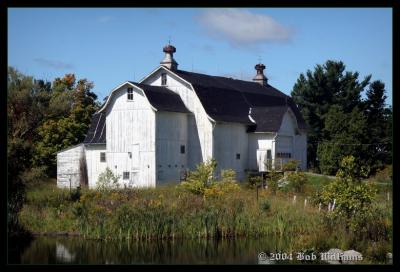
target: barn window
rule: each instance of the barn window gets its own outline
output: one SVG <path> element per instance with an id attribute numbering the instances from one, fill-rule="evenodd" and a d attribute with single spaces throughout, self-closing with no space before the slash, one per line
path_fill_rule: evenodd
<path id="1" fill-rule="evenodd" d="M 127 98 L 128 100 L 133 101 L 133 88 L 128 88 L 127 91 Z"/>
<path id="2" fill-rule="evenodd" d="M 180 148 L 180 152 L 181 154 L 185 154 L 185 145 L 181 145 Z"/>
<path id="3" fill-rule="evenodd" d="M 236 155 L 236 159 L 238 159 L 239 161 L 240 157 L 240 153 L 237 153 Z"/>
<path id="4" fill-rule="evenodd" d="M 123 172 L 123 178 L 124 180 L 128 180 L 130 176 L 130 172 Z"/>
<path id="5" fill-rule="evenodd" d="M 166 73 L 162 73 L 161 76 L 161 85 L 167 85 L 167 77 Z"/>
<path id="6" fill-rule="evenodd" d="M 100 152 L 100 162 L 106 162 L 106 153 L 104 152 Z"/>

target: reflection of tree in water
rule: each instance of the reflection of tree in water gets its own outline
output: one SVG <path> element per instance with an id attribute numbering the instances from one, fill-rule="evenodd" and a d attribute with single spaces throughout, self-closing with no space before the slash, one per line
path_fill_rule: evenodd
<path id="1" fill-rule="evenodd" d="M 183 240 L 179 239 L 164 241 L 108 241 L 88 240 L 77 237 L 39 237 L 32 242 L 32 246 L 24 252 L 22 256 L 22 263 L 36 263 L 40 264 L 55 263 L 98 264 L 235 264 L 257 264 L 258 260 L 257 257 L 260 252 L 274 252 L 278 249 L 284 249 L 288 247 L 287 241 L 280 239 L 271 238 L 226 240 L 188 239 Z"/>

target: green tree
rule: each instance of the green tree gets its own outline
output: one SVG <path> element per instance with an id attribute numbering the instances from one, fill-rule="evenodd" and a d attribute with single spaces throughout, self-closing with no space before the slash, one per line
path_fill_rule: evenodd
<path id="1" fill-rule="evenodd" d="M 364 110 L 369 126 L 368 136 L 370 146 L 368 150 L 369 152 L 370 164 L 372 168 L 372 172 L 375 173 L 377 169 L 381 169 L 387 163 L 391 163 L 391 141 L 392 137 L 391 132 L 391 108 L 386 108 L 385 103 L 386 97 L 385 92 L 385 86 L 383 82 L 379 81 L 373 81 L 370 85 L 366 93 L 367 98 L 364 102 Z"/>
<path id="2" fill-rule="evenodd" d="M 35 147 L 34 164 L 37 166 L 42 165 L 47 168 L 47 172 L 50 176 L 54 176 L 56 172 L 56 152 L 73 145 L 75 145 L 83 141 L 91 121 L 92 116 L 98 108 L 97 97 L 91 90 L 93 87 L 93 83 L 89 82 L 85 79 L 79 80 L 77 84 L 73 74 L 66 74 L 63 79 L 57 78 L 53 84 L 53 93 L 49 103 L 49 113 L 46 120 L 36 129 L 39 139 Z"/>
<path id="3" fill-rule="evenodd" d="M 325 124 L 322 134 L 326 135 L 318 146 L 317 152 L 320 170 L 325 174 L 331 175 L 336 173 L 339 167 L 339 164 L 343 157 L 351 155 L 355 156 L 360 163 L 368 165 L 368 146 L 364 145 L 368 137 L 368 126 L 367 121 L 362 111 L 355 107 L 352 112 L 347 114 L 337 105 L 333 105 L 326 115 Z"/>
<path id="4" fill-rule="evenodd" d="M 358 78 L 359 74 L 356 72 L 345 72 L 345 65 L 340 61 L 335 61 L 329 60 L 323 65 L 317 65 L 314 71 L 308 70 L 306 76 L 302 73 L 295 84 L 291 93 L 294 101 L 298 106 L 306 122 L 310 128 L 308 135 L 308 162 L 310 167 L 318 167 L 317 156 L 318 142 L 325 139 L 326 133 L 324 133 L 325 121 L 328 112 L 333 105 L 339 105 L 345 113 L 350 113 L 354 108 L 360 104 L 361 93 L 368 84 L 371 76 L 368 76 L 360 82 Z"/>

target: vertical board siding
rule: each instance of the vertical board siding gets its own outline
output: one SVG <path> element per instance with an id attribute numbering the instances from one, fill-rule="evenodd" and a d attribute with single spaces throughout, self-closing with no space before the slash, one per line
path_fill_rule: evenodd
<path id="1" fill-rule="evenodd" d="M 249 133 L 249 139 L 248 143 L 249 147 L 248 152 L 248 166 L 250 170 L 258 170 L 262 171 L 265 169 L 263 163 L 265 161 L 265 157 L 264 159 L 259 158 L 260 154 L 265 154 L 269 148 L 271 150 L 272 158 L 274 158 L 274 141 L 275 133 Z"/>
<path id="2" fill-rule="evenodd" d="M 84 155 L 84 150 L 83 143 L 79 145 L 57 153 L 57 186 L 63 188 L 76 188 L 80 183 L 80 160 Z"/>
<path id="3" fill-rule="evenodd" d="M 214 128 L 214 156 L 218 164 L 217 169 L 217 173 L 220 174 L 220 171 L 224 169 L 232 169 L 236 171 L 237 176 L 238 180 L 243 180 L 245 177 L 245 169 L 247 169 L 248 163 L 248 135 L 246 131 L 246 126 L 240 124 L 230 123 L 217 123 Z M 235 158 L 237 154 L 240 154 L 240 159 Z"/>
<path id="4" fill-rule="evenodd" d="M 167 83 L 166 87 L 172 91 L 180 95 L 181 98 L 186 107 L 193 113 L 193 117 L 189 117 L 188 128 L 189 146 L 188 155 L 189 153 L 188 164 L 190 169 L 195 169 L 197 164 L 213 157 L 213 124 L 209 119 L 202 105 L 195 92 L 191 88 L 191 86 L 172 74 L 167 73 Z M 165 71 L 158 71 L 141 83 L 157 86 L 161 86 L 161 74 Z"/>
<path id="5" fill-rule="evenodd" d="M 183 113 L 163 112 L 157 112 L 156 121 L 156 154 L 157 176 L 157 185 L 168 182 L 176 182 L 180 180 L 181 172 L 186 170 L 188 162 L 187 156 L 188 152 L 188 115 Z M 181 155 L 181 145 L 185 146 L 185 153 Z"/>
<path id="6" fill-rule="evenodd" d="M 107 160 L 109 159 L 106 153 L 106 162 L 100 162 L 100 153 L 102 152 L 106 152 L 106 145 L 87 145 L 85 149 L 86 158 L 87 164 L 88 178 L 89 184 L 89 188 L 96 188 L 99 175 L 103 172 L 104 172 L 107 166 Z"/>
<path id="7" fill-rule="evenodd" d="M 126 87 L 123 87 L 114 93 L 107 112 L 106 122 L 107 136 L 107 164 L 115 174 L 121 176 L 120 180 L 121 185 L 129 185 L 129 181 L 136 187 L 155 187 L 155 113 L 142 91 L 134 87 L 134 97 L 133 101 L 127 101 Z M 135 174 L 135 180 L 123 180 L 123 172 L 130 172 L 131 177 Z M 133 157 L 129 159 L 129 152 L 131 152 Z"/>

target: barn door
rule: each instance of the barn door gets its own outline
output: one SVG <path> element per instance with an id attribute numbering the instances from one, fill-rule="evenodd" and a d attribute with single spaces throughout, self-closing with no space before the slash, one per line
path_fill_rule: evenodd
<path id="1" fill-rule="evenodd" d="M 135 187 L 138 185 L 139 179 L 140 161 L 140 157 L 139 144 L 134 144 L 131 146 L 130 159 L 130 172 L 129 187 Z"/>
<path id="2" fill-rule="evenodd" d="M 131 148 L 131 170 L 138 170 L 140 167 L 140 157 L 139 148 L 139 144 L 133 144 Z"/>
<path id="3" fill-rule="evenodd" d="M 260 172 L 265 172 L 266 170 L 266 164 L 265 166 L 266 160 L 266 150 L 258 149 L 257 150 L 257 162 L 258 168 Z"/>

